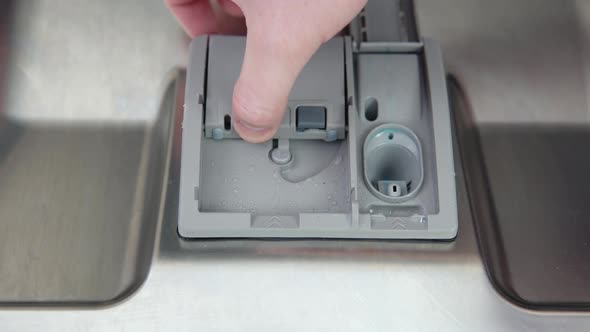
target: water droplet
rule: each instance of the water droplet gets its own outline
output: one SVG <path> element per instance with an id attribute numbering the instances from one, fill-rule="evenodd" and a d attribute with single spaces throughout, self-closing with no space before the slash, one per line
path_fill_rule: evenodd
<path id="1" fill-rule="evenodd" d="M 211 160 L 210 165 L 212 168 L 215 167 L 215 163 L 216 162 L 212 161 Z"/>
<path id="2" fill-rule="evenodd" d="M 225 207 L 227 204 L 228 203 L 224 200 L 223 199 L 220 203 L 221 208 L 222 207 Z"/>
<path id="3" fill-rule="evenodd" d="M 249 165 L 247 169 L 249 173 L 250 172 L 254 172 L 256 167 L 254 166 L 256 165 Z"/>
<path id="4" fill-rule="evenodd" d="M 334 161 L 334 165 L 339 165 L 342 161 L 342 155 L 339 154 L 335 159 Z"/>
<path id="5" fill-rule="evenodd" d="M 239 192 L 238 189 L 234 189 L 233 192 L 236 194 Z"/>
<path id="6" fill-rule="evenodd" d="M 237 177 L 233 177 L 232 180 L 232 182 L 237 183 L 238 182 L 238 178 Z"/>
<path id="7" fill-rule="evenodd" d="M 328 195 L 327 198 L 328 200 L 332 200 L 333 199 L 332 195 Z"/>
<path id="8" fill-rule="evenodd" d="M 332 201 L 331 204 L 333 206 L 337 206 L 338 204 L 336 201 Z"/>

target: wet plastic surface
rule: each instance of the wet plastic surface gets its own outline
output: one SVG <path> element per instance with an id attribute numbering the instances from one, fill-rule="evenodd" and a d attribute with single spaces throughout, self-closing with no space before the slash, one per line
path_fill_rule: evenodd
<path id="1" fill-rule="evenodd" d="M 239 73 L 245 41 L 242 37 L 211 36 L 198 38 L 192 42 L 187 82 L 186 107 L 183 124 L 183 145 L 179 216 L 179 235 L 188 238 L 217 237 L 280 237 L 452 239 L 457 233 L 457 214 L 448 102 L 440 52 L 433 42 L 399 45 L 397 52 L 386 46 L 380 53 L 354 51 L 349 37 L 337 37 L 327 43 L 314 55 L 297 80 L 289 99 L 289 108 L 274 141 L 256 145 L 245 142 L 224 122 L 231 112 L 231 94 L 234 81 Z M 385 135 L 371 134 L 377 127 L 388 131 Z"/>

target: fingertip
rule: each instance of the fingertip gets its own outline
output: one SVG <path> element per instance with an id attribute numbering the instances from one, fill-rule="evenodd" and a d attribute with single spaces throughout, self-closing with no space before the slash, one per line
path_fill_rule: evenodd
<path id="1" fill-rule="evenodd" d="M 251 143 L 262 143 L 268 141 L 273 138 L 278 128 L 261 128 L 250 125 L 238 119 L 234 121 L 234 128 L 241 138 Z"/>
<path id="2" fill-rule="evenodd" d="M 285 112 L 286 102 L 272 98 L 270 100 L 268 94 L 261 90 L 259 85 L 252 85 L 239 78 L 235 85 L 232 102 L 232 117 L 235 129 L 242 138 L 250 142 L 258 143 L 267 141 L 274 136 L 279 127 Z M 273 95 L 273 97 L 278 97 L 278 95 Z"/>

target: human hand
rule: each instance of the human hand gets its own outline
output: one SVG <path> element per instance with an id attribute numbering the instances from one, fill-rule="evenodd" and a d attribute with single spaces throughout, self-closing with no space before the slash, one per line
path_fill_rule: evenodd
<path id="1" fill-rule="evenodd" d="M 216 0 L 225 15 L 215 12 L 209 0 L 164 0 L 191 37 L 211 33 L 232 33 L 239 31 L 239 27 L 227 15 L 234 17 L 244 17 L 247 30 L 247 38 L 245 54 L 240 75 L 234 87 L 232 105 L 232 113 L 233 127 L 243 139 L 252 142 L 263 142 L 272 138 L 279 126 L 287 108 L 288 97 L 297 77 L 310 58 L 320 46 L 344 28 L 364 6 L 368 0 Z"/>

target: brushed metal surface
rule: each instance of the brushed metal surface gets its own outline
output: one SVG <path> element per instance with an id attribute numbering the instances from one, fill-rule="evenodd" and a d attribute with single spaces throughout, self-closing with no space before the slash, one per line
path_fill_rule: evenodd
<path id="1" fill-rule="evenodd" d="M 534 13 L 507 9 L 525 6 L 527 1 L 496 7 L 500 3 L 486 4 L 466 15 L 472 17 L 481 9 L 496 17 L 497 28 L 469 44 L 474 48 L 459 58 L 449 58 L 449 67 L 458 69 L 456 76 L 464 82 L 465 98 L 471 109 L 455 114 L 459 118 L 458 133 L 462 148 L 469 188 L 485 262 L 497 287 L 513 301 L 531 308 L 547 309 L 590 308 L 590 291 L 586 285 L 590 277 L 590 209 L 587 203 L 590 197 L 588 170 L 590 166 L 590 114 L 587 102 L 588 62 L 588 2 L 564 2 L 538 6 L 538 2 L 528 2 Z M 493 47 L 510 55 L 493 57 L 480 52 Z M 469 9 L 470 3 L 455 1 L 458 7 Z M 456 13 L 442 12 L 441 16 L 452 18 Z M 457 54 L 458 50 L 447 46 L 449 54 Z M 448 44 L 453 35 L 441 36 Z M 525 27 L 514 29 L 523 22 L 531 22 Z"/>
<path id="2" fill-rule="evenodd" d="M 183 40 L 174 22 L 164 15 L 155 20 L 159 26 L 154 26 L 153 14 L 161 9 L 159 3 L 127 2 L 105 4 L 58 1 L 14 2 L 10 26 L 1 31 L 8 56 L 2 63 L 7 67 L 0 124 L 0 303 L 92 303 L 113 301 L 132 292 L 146 277 L 149 267 L 163 186 L 171 108 L 176 94 L 172 71 L 178 56 L 177 42 Z M 171 34 L 161 44 L 147 42 L 163 34 L 167 23 Z"/>
<path id="3" fill-rule="evenodd" d="M 294 330 L 389 331 L 393 330 L 418 331 L 586 331 L 590 325 L 590 314 L 540 313 L 523 310 L 504 300 L 489 283 L 479 255 L 465 193 L 462 169 L 457 170 L 460 212 L 460 232 L 454 242 L 268 241 L 214 241 L 182 242 L 177 238 L 175 217 L 177 201 L 180 120 L 177 116 L 164 214 L 155 241 L 156 252 L 149 275 L 141 288 L 126 300 L 106 308 L 88 310 L 70 309 L 52 310 L 23 308 L 0 310 L 0 331 L 55 331 L 74 330 L 97 331 L 133 331 L 252 330 L 261 331 Z M 508 32 L 537 29 L 538 13 L 529 7 L 553 10 L 563 23 L 553 29 L 568 29 L 577 22 L 573 12 L 554 7 L 554 1 L 522 1 L 529 5 L 514 6 L 512 1 L 485 1 L 419 0 L 416 6 L 422 33 L 441 40 L 454 74 L 461 78 L 478 114 L 494 114 L 495 110 L 518 104 L 526 116 L 538 112 L 549 121 L 555 120 L 546 107 L 549 103 L 584 105 L 586 89 L 577 86 L 580 78 L 562 78 L 573 90 L 567 94 L 553 84 L 540 82 L 552 77 L 536 73 L 544 67 L 518 57 L 518 52 L 507 52 L 513 35 L 492 33 L 500 23 L 506 23 L 504 15 L 516 15 Z M 136 8 L 120 16 L 115 13 L 101 29 L 122 31 L 121 26 L 138 30 L 163 29 L 171 39 L 179 33 L 160 1 L 129 1 L 123 5 Z M 573 61 L 552 44 L 560 35 L 556 32 L 549 39 L 541 34 L 536 35 L 539 50 L 562 60 L 551 63 L 570 73 L 585 72 L 581 61 Z M 168 56 L 154 58 L 148 53 L 143 55 L 152 66 L 159 66 L 182 53 L 184 45 L 167 45 L 169 40 L 161 36 L 158 40 L 141 34 L 138 42 L 146 47 L 159 44 Z M 24 28 L 28 9 L 35 7 L 40 18 L 53 12 L 48 3 L 74 4 L 73 0 L 31 1 L 20 15 L 17 26 Z M 588 115 L 576 108 L 564 121 L 586 120 Z M 111 2 L 89 3 L 103 12 L 116 5 Z M 532 103 L 518 102 L 527 93 L 539 99 Z M 2 232 L 0 241 L 23 235 Z M 116 74 L 117 62 L 101 69 Z M 106 119 L 115 112 L 112 104 L 104 110 Z M 504 94 L 496 95 L 499 88 L 516 82 L 512 89 L 503 89 Z M 64 49 L 55 48 L 53 57 L 65 56 Z M 154 97 L 149 89 L 140 91 L 139 96 Z M 137 252 L 141 257 L 151 257 L 150 249 Z M 124 18 L 135 14 L 134 24 L 128 25 Z M 527 84 L 539 84 L 539 91 L 528 89 Z M 15 91 L 14 78 L 9 80 L 9 89 Z M 56 242 L 71 242 L 71 238 L 60 237 Z M 23 254 L 21 262 L 24 266 L 31 264 Z M 126 84 L 133 84 L 134 78 L 125 76 Z M 496 43 L 479 41 L 487 36 Z M 519 113 L 513 117 L 530 119 Z M 79 15 L 92 16 L 92 10 Z M 110 89 L 103 85 L 96 85 L 98 89 Z M 171 23 L 159 25 L 160 20 Z M 177 102 L 176 115 L 181 106 Z M 106 41 L 101 47 L 109 48 Z"/>

